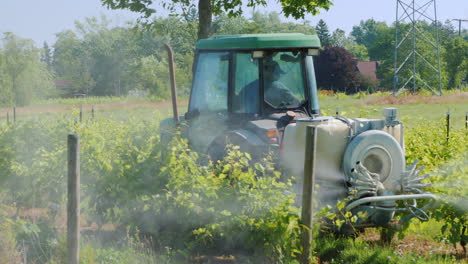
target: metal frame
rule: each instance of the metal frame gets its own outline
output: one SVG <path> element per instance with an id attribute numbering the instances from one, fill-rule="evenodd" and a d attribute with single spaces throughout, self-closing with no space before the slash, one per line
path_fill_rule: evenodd
<path id="1" fill-rule="evenodd" d="M 425 89 L 436 95 L 442 95 L 442 89 L 440 63 L 440 56 L 437 13 L 436 0 L 396 0 L 395 38 L 394 67 L 393 93 L 396 97 L 403 91 L 408 90 L 413 93 L 420 89 Z M 423 43 L 430 44 L 431 52 L 425 55 L 420 46 Z M 426 21 L 431 25 L 431 29 L 426 30 L 417 23 L 421 21 Z M 424 67 L 429 74 L 426 77 L 421 74 Z"/>

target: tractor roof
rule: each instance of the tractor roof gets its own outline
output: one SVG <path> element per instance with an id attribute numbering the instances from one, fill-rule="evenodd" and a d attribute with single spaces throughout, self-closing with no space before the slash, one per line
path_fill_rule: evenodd
<path id="1" fill-rule="evenodd" d="M 320 42 L 317 35 L 307 35 L 300 33 L 276 33 L 274 34 L 256 34 L 234 35 L 223 35 L 213 36 L 207 39 L 199 40 L 196 45 L 196 50 L 244 50 L 267 49 L 301 48 L 320 48 Z"/>

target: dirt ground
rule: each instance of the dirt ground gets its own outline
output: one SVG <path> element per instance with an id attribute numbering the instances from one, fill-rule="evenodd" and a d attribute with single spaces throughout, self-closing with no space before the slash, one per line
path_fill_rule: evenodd
<path id="1" fill-rule="evenodd" d="M 362 101 L 362 104 L 371 105 L 391 105 L 414 104 L 440 104 L 461 103 L 468 102 L 468 92 L 460 92 L 460 93 L 438 96 L 431 96 L 411 95 L 395 97 L 396 96 L 390 96 L 374 97 L 370 96 Z"/>
<path id="2" fill-rule="evenodd" d="M 427 256 L 436 254 L 441 255 L 451 255 L 456 256 L 457 259 L 464 261 L 468 261 L 467 257 L 464 253 L 461 245 L 457 244 L 456 247 L 452 245 L 445 243 L 441 241 L 430 240 L 426 238 L 420 237 L 416 235 L 408 235 L 401 239 L 393 239 L 390 246 L 400 254 L 414 253 L 418 255 Z M 366 241 L 372 244 L 377 243 L 382 243 L 380 240 L 380 235 L 374 230 L 367 230 L 359 236 Z"/>

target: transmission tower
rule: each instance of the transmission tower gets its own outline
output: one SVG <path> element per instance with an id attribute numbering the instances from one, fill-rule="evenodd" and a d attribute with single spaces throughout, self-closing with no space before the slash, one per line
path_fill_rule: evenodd
<path id="1" fill-rule="evenodd" d="M 440 56 L 437 15 L 436 0 L 397 0 L 395 28 L 394 78 L 393 87 L 393 94 L 397 95 L 404 91 L 408 91 L 414 93 L 421 89 L 426 89 L 437 95 L 441 95 L 442 91 L 440 63 Z"/>

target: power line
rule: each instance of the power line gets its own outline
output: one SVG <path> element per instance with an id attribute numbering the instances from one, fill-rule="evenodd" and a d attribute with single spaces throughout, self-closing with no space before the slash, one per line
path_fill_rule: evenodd
<path id="1" fill-rule="evenodd" d="M 459 26 L 458 35 L 461 36 L 461 22 L 468 22 L 468 20 L 462 19 L 452 19 L 452 21 L 458 21 Z"/>
<path id="2" fill-rule="evenodd" d="M 395 41 L 394 66 L 394 71 L 393 94 L 397 95 L 402 91 L 407 90 L 413 93 L 420 89 L 425 89 L 437 95 L 442 95 L 440 60 L 439 38 L 438 31 L 439 23 L 437 20 L 437 15 L 436 0 L 396 0 Z M 421 21 L 428 21 L 427 25 Z"/>

